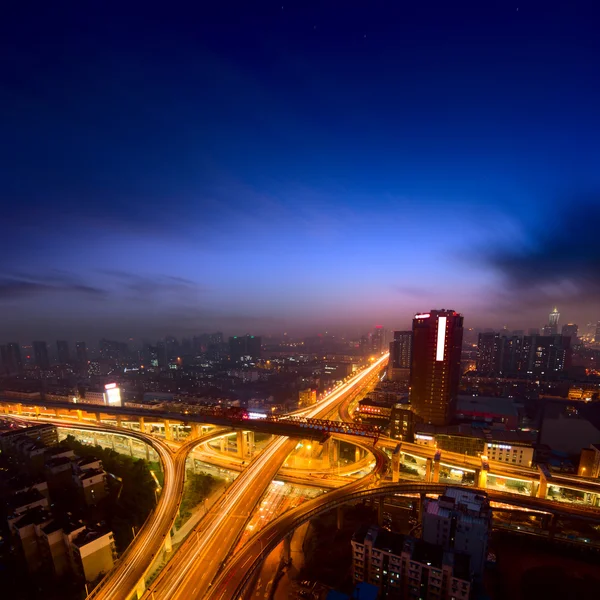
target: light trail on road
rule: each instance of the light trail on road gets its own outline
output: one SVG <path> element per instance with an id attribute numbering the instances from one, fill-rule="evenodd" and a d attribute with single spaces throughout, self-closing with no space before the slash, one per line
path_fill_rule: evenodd
<path id="1" fill-rule="evenodd" d="M 272 441 L 250 464 L 236 480 L 224 498 L 199 525 L 177 552 L 170 564 L 147 590 L 144 599 L 186 600 L 203 596 L 241 533 L 252 511 L 297 442 L 287 437 L 280 437 Z M 386 354 L 345 383 L 335 389 L 317 404 L 303 411 L 303 416 L 314 417 L 326 414 L 349 393 L 359 389 L 366 379 L 384 365 L 388 358 Z"/>

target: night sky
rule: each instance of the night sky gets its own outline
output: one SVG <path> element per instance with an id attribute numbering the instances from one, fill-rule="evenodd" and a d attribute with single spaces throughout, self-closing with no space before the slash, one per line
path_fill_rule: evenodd
<path id="1" fill-rule="evenodd" d="M 468 326 L 524 328 L 541 325 L 555 303 L 566 321 L 585 323 L 600 319 L 600 12 L 596 2 L 319 1 L 237 2 L 198 2 L 183 10 L 170 3 L 97 2 L 13 4 L 0 18 L 0 196 L 2 200 L 0 271 L 1 341 L 41 339 L 182 335 L 220 329 L 228 333 L 308 333 L 326 330 L 356 334 L 379 323 L 390 328 L 407 327 L 413 312 L 442 307 L 462 311 Z"/>

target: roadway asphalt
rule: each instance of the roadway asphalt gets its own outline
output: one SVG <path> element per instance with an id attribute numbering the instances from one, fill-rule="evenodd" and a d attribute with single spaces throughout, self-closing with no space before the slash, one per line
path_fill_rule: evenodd
<path id="1" fill-rule="evenodd" d="M 212 581 L 219 571 L 244 528 L 250 515 L 289 454 L 295 448 L 297 441 L 284 437 L 280 437 L 271 442 L 250 464 L 229 489 L 222 501 L 203 519 L 199 526 L 179 549 L 171 561 L 144 595 L 144 599 L 158 600 L 162 598 L 170 600 L 200 598 L 206 594 Z M 306 417 L 322 417 L 329 413 L 350 393 L 362 388 L 369 381 L 369 377 L 381 367 L 387 359 L 386 354 L 371 366 L 336 388 L 318 404 L 302 412 Z"/>
<path id="2" fill-rule="evenodd" d="M 286 513 L 268 525 L 229 561 L 205 599 L 210 600 L 227 600 L 236 597 L 251 578 L 265 556 L 291 531 L 312 517 L 332 509 L 338 504 L 360 498 L 360 493 L 375 496 L 392 495 L 396 493 L 442 493 L 447 484 L 405 483 L 390 484 L 386 483 L 366 489 L 365 481 L 361 481 L 318 497 Z M 525 506 L 532 509 L 588 518 L 595 513 L 597 519 L 600 519 L 600 512 L 578 506 L 487 490 L 481 490 L 488 493 L 492 500 Z"/>
<path id="3" fill-rule="evenodd" d="M 232 557 L 220 574 L 218 579 L 205 596 L 205 600 L 227 600 L 235 598 L 241 586 L 249 582 L 253 574 L 262 561 L 281 541 L 287 534 L 300 524 L 299 519 L 306 521 L 313 510 L 323 506 L 327 506 L 331 500 L 368 487 L 377 482 L 387 467 L 387 457 L 383 452 L 373 448 L 376 459 L 376 466 L 372 473 L 361 480 L 351 483 L 346 486 L 315 498 L 294 509 L 290 510 L 264 528 Z"/>

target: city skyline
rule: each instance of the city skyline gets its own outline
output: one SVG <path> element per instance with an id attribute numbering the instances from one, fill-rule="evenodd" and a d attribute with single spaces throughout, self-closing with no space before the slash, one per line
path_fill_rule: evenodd
<path id="1" fill-rule="evenodd" d="M 0 95 L 7 145 L 0 193 L 10 207 L 0 226 L 7 250 L 0 260 L 0 304 L 7 338 L 154 336 L 204 330 L 295 332 L 371 327 L 374 322 L 402 330 L 422 307 L 457 306 L 470 326 L 526 328 L 557 303 L 569 322 L 598 321 L 599 257 L 586 238 L 585 224 L 596 222 L 600 211 L 597 138 L 600 79 L 592 77 L 598 55 L 590 14 L 547 5 L 544 13 L 523 7 L 426 8 L 331 6 L 232 3 L 226 7 L 201 6 L 185 17 L 147 8 L 141 25 L 136 12 L 117 19 L 105 8 L 43 8 L 33 16 L 18 6 L 0 44 L 7 61 L 7 82 Z M 46 57 L 37 61 L 34 46 Z"/>

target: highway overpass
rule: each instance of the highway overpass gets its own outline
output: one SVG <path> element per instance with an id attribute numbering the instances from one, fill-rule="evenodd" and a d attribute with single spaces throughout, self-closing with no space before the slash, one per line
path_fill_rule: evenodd
<path id="1" fill-rule="evenodd" d="M 205 596 L 206 600 L 220 600 L 241 598 L 245 588 L 251 581 L 264 558 L 299 526 L 309 520 L 344 504 L 370 498 L 384 498 L 388 496 L 406 494 L 440 494 L 449 486 L 445 484 L 427 483 L 381 483 L 362 490 L 361 482 L 357 482 L 311 500 L 296 508 L 289 511 L 260 531 L 225 565 L 218 578 Z M 545 512 L 551 515 L 600 521 L 600 512 L 572 505 L 556 503 L 552 501 L 487 490 L 480 490 L 489 496 L 491 500 Z"/>

